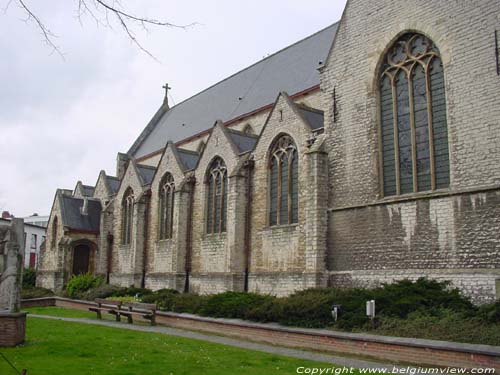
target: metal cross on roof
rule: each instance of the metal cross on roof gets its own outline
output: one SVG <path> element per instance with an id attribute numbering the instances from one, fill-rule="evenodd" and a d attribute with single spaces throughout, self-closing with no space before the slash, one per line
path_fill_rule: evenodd
<path id="1" fill-rule="evenodd" d="M 168 107 L 168 92 L 171 88 L 167 82 L 162 88 L 165 89 L 164 105 L 167 105 Z"/>

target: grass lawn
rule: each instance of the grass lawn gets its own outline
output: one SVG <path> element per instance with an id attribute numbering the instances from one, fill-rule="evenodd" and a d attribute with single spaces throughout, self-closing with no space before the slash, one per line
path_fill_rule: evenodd
<path id="1" fill-rule="evenodd" d="M 27 341 L 25 345 L 15 348 L 4 348 L 0 351 L 19 369 L 28 369 L 28 375 L 89 374 L 123 375 L 186 374 L 214 375 L 235 374 L 295 374 L 298 366 L 329 368 L 328 364 L 286 357 L 195 340 L 160 334 L 130 331 L 113 328 L 35 318 L 28 318 L 27 327 Z M 88 317 L 94 315 L 87 312 L 50 307 L 27 309 L 33 313 L 73 317 Z M 15 374 L 4 361 L 0 359 L 0 374 L 4 375 Z"/>
<path id="2" fill-rule="evenodd" d="M 96 313 L 94 312 L 80 310 L 70 309 L 59 307 L 37 307 L 24 309 L 22 310 L 32 314 L 55 316 L 74 318 L 92 318 L 96 319 Z M 108 314 L 103 314 L 103 318 L 109 315 L 111 320 L 115 318 Z"/>

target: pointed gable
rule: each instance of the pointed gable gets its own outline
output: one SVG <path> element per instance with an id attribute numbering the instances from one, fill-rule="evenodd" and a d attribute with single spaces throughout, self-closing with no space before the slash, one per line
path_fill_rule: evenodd
<path id="1" fill-rule="evenodd" d="M 62 222 L 64 227 L 71 229 L 69 230 L 88 232 L 99 233 L 100 225 L 101 204 L 99 200 L 89 199 L 85 197 L 81 198 L 60 194 L 59 197 L 59 202 Z M 82 210 L 86 199 L 87 203 L 87 211 Z"/>
<path id="2" fill-rule="evenodd" d="M 156 168 L 151 166 L 136 164 L 137 170 L 143 186 L 147 186 L 150 185 L 153 179 L 154 175 L 156 171 Z"/>
<path id="3" fill-rule="evenodd" d="M 228 133 L 233 142 L 238 148 L 240 154 L 246 153 L 253 150 L 258 139 L 257 135 L 242 132 L 232 129 L 228 129 Z"/>
<path id="4" fill-rule="evenodd" d="M 203 180 L 206 169 L 209 163 L 217 156 L 221 157 L 224 161 L 230 174 L 237 167 L 240 153 L 238 146 L 235 143 L 230 135 L 229 129 L 219 120 L 218 120 L 213 127 L 205 146 L 196 169 L 197 178 L 201 178 Z"/>
<path id="5" fill-rule="evenodd" d="M 153 178 L 151 185 L 152 190 L 155 191 L 158 185 L 164 176 L 167 172 L 171 174 L 176 182 L 178 182 L 184 178 L 184 174 L 188 169 L 185 165 L 184 161 L 182 160 L 182 156 L 185 150 L 178 149 L 174 143 L 170 141 L 168 141 L 165 147 L 157 167 L 156 172 Z"/>
<path id="6" fill-rule="evenodd" d="M 80 181 L 78 181 L 73 192 L 73 196 L 78 197 L 92 197 L 94 194 L 94 188 L 93 186 L 85 185 Z"/>

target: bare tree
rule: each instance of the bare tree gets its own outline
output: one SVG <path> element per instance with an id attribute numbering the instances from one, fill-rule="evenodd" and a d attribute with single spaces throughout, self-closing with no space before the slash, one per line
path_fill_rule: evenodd
<path id="1" fill-rule="evenodd" d="M 197 23 L 193 23 L 186 25 L 179 25 L 164 21 L 146 17 L 139 16 L 127 11 L 118 0 L 73 0 L 75 3 L 77 18 L 81 24 L 84 17 L 89 17 L 99 25 L 111 28 L 115 25 L 118 25 L 134 45 L 140 50 L 152 58 L 156 60 L 153 54 L 145 48 L 137 38 L 135 32 L 135 28 L 139 27 L 145 31 L 149 31 L 149 27 L 157 27 L 178 28 L 185 29 L 195 25 Z M 40 31 L 44 42 L 50 47 L 52 51 L 64 58 L 64 55 L 60 47 L 54 42 L 57 37 L 33 10 L 27 0 L 8 0 L 7 4 L 4 9 L 5 13 L 14 2 L 25 13 L 26 17 L 24 20 L 27 23 L 33 23 Z"/>

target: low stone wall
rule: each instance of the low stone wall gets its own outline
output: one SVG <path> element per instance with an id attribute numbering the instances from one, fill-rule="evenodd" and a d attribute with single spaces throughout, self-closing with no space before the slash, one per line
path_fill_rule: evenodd
<path id="1" fill-rule="evenodd" d="M 472 368 L 476 367 L 493 368 L 500 370 L 500 347 L 496 346 L 456 343 L 443 341 L 393 337 L 339 332 L 322 329 L 310 329 L 286 327 L 270 323 L 264 324 L 232 319 L 220 319 L 165 312 L 158 312 L 157 323 L 172 327 L 224 335 L 237 338 L 283 346 L 324 351 L 334 353 L 371 357 L 378 360 L 416 364 L 420 365 L 462 367 Z M 45 306 L 50 305 L 84 310 L 94 303 L 86 301 L 79 301 L 56 297 L 21 301 L 23 308 L 36 305 Z"/>

